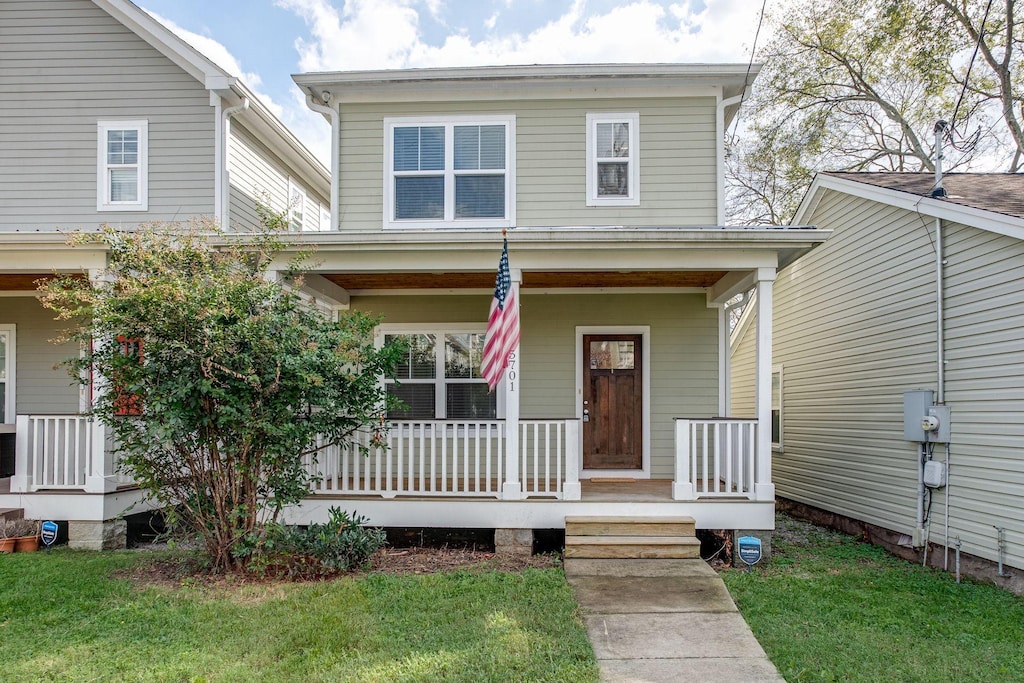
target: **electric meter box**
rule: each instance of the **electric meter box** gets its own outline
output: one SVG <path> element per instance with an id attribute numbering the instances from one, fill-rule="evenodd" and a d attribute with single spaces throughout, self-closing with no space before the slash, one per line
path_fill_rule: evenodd
<path id="1" fill-rule="evenodd" d="M 922 421 L 928 414 L 934 403 L 934 393 L 930 390 L 905 391 L 903 395 L 904 403 L 904 438 L 909 441 L 922 442 L 928 440 L 926 433 L 922 427 Z"/>

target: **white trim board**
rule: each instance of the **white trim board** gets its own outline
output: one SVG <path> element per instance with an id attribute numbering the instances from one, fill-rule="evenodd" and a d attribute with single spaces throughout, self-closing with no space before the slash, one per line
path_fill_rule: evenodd
<path id="1" fill-rule="evenodd" d="M 631 469 L 623 470 L 588 470 L 583 468 L 583 439 L 582 428 L 579 435 L 580 471 L 579 478 L 584 479 L 592 479 L 614 477 L 629 477 L 641 479 L 651 479 L 651 412 L 650 370 L 652 365 L 651 350 L 651 328 L 648 324 L 636 326 L 576 326 L 575 331 L 575 378 L 576 382 L 575 403 L 575 415 L 582 425 L 583 409 L 582 401 L 583 389 L 583 336 L 603 334 L 639 334 L 642 338 L 642 350 L 644 361 L 642 371 L 642 466 L 640 470 Z"/>
<path id="2" fill-rule="evenodd" d="M 804 198 L 791 224 L 802 225 L 814 212 L 825 190 L 831 190 L 931 217 L 947 220 L 1018 239 L 1024 239 L 1024 219 L 987 210 L 952 203 L 947 200 L 922 196 L 912 193 L 871 185 L 850 179 L 818 174 Z"/>

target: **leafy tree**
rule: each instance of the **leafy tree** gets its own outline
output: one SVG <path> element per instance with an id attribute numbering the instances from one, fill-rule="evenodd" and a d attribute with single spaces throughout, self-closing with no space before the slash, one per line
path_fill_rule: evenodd
<path id="1" fill-rule="evenodd" d="M 201 537 L 215 569 L 238 569 L 244 562 L 239 543 L 250 545 L 266 523 L 307 494 L 312 479 L 305 464 L 324 446 L 350 441 L 358 430 L 375 430 L 382 424 L 388 402 L 378 379 L 392 373 L 400 350 L 391 345 L 377 350 L 370 339 L 377 320 L 353 311 L 336 323 L 304 305 L 295 291 L 265 278 L 266 271 L 285 246 L 277 233 L 229 235 L 203 224 L 186 229 L 150 225 L 128 233 L 110 229 L 73 238 L 79 242 L 103 242 L 110 252 L 104 277 L 93 283 L 71 278 L 56 279 L 43 286 L 43 302 L 72 324 L 67 338 L 81 342 L 84 354 L 67 362 L 73 376 L 85 384 L 93 374 L 100 390 L 92 412 L 112 431 L 122 470 Z"/>
<path id="2" fill-rule="evenodd" d="M 985 4 L 963 0 L 803 0 L 772 21 L 776 34 L 758 57 L 766 63 L 740 118 L 745 127 L 729 146 L 730 219 L 737 222 L 784 223 L 791 219 L 815 172 L 822 170 L 934 171 L 934 127 L 940 118 L 951 122 L 943 168 L 966 170 L 1010 162 L 1005 167 L 1018 170 L 1022 138 L 1018 121 L 1021 26 L 1014 19 L 1014 0 L 1003 0 L 1002 10 L 985 14 Z M 970 58 L 980 32 L 982 58 L 972 65 Z"/>

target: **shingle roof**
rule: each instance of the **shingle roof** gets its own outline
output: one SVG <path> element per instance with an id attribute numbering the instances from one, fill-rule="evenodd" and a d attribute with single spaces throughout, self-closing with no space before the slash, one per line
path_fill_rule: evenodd
<path id="1" fill-rule="evenodd" d="M 996 173 L 950 173 L 943 176 L 943 186 L 948 194 L 942 201 L 1024 219 L 1024 174 Z M 828 172 L 825 175 L 930 198 L 935 182 L 934 173 L 868 172 Z"/>

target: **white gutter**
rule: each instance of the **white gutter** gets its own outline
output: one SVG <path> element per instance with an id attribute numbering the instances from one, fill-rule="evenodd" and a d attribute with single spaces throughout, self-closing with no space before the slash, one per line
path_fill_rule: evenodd
<path id="1" fill-rule="evenodd" d="M 330 200 L 331 231 L 336 231 L 340 229 L 340 196 L 339 185 L 340 163 L 340 109 L 336 106 L 332 107 L 327 106 L 331 100 L 331 92 L 323 90 L 320 97 L 323 103 L 318 102 L 312 93 L 307 94 L 306 98 L 307 106 L 312 110 L 330 117 L 332 131 L 331 148 Z"/>
<path id="2" fill-rule="evenodd" d="M 216 218 L 221 228 L 225 230 L 229 229 L 230 217 L 230 188 L 228 164 L 229 160 L 230 128 L 230 117 L 249 108 L 250 102 L 249 97 L 243 97 L 240 104 L 222 110 L 219 100 L 217 105 L 218 119 L 216 147 L 217 151 L 215 163 L 218 181 L 215 188 Z"/>
<path id="3" fill-rule="evenodd" d="M 717 221 L 719 225 L 725 225 L 725 153 L 724 149 L 725 143 L 725 129 L 724 112 L 727 107 L 740 103 L 743 98 L 743 94 L 725 99 L 720 99 L 716 111 L 716 128 L 718 132 L 716 139 L 717 207 Z"/>

